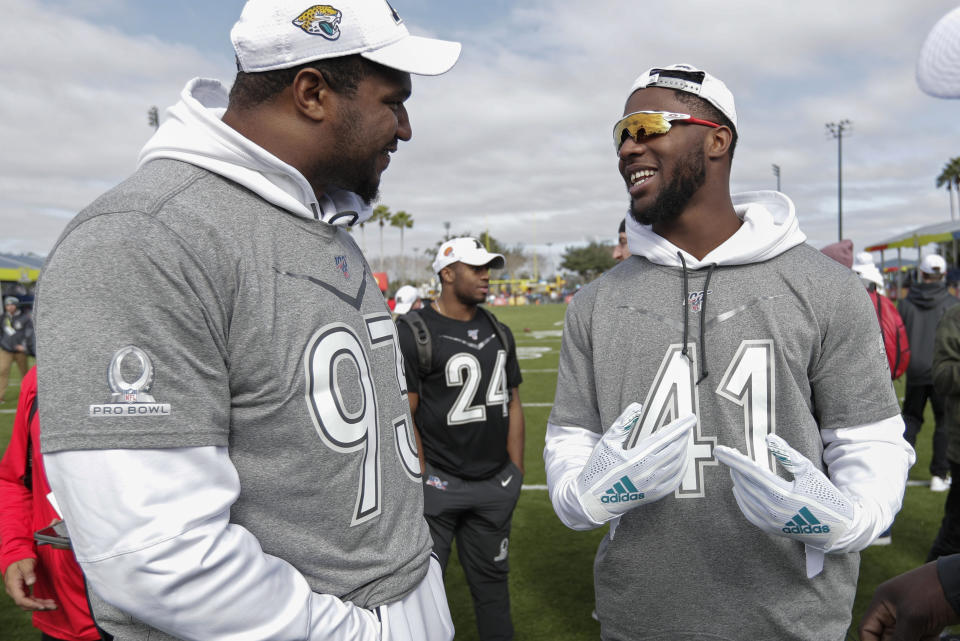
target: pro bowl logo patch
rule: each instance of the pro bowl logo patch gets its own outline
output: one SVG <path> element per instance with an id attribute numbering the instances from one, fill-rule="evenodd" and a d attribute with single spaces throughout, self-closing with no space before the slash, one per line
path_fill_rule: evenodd
<path id="1" fill-rule="evenodd" d="M 336 268 L 340 271 L 345 279 L 349 279 L 349 273 L 346 256 L 335 256 L 335 262 Z"/>
<path id="2" fill-rule="evenodd" d="M 104 404 L 93 404 L 89 406 L 89 417 L 156 417 L 169 416 L 172 410 L 169 403 L 157 403 L 154 397 L 149 393 L 154 381 L 154 371 L 151 359 L 143 350 L 132 345 L 119 349 L 114 355 L 108 368 L 107 379 L 112 392 L 112 403 Z"/>
<path id="3" fill-rule="evenodd" d="M 703 290 L 698 292 L 690 292 L 688 295 L 688 303 L 692 311 L 697 313 L 701 311 L 704 294 Z M 705 293 L 711 294 L 713 290 L 709 290 Z"/>
<path id="4" fill-rule="evenodd" d="M 343 14 L 332 5 L 315 5 L 302 12 L 292 23 L 308 34 L 321 36 L 329 40 L 337 40 L 341 33 L 339 26 Z"/>

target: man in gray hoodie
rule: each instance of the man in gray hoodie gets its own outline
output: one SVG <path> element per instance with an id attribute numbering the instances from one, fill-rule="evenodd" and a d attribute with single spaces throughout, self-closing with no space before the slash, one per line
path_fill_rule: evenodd
<path id="1" fill-rule="evenodd" d="M 940 255 L 932 254 L 923 257 L 918 267 L 921 280 L 910 287 L 908 295 L 899 302 L 898 309 L 906 329 L 911 350 L 911 359 L 907 368 L 905 392 L 902 410 L 905 424 L 905 439 L 913 446 L 922 427 L 925 407 L 928 399 L 932 407 L 934 418 L 933 451 L 929 469 L 931 476 L 930 489 L 941 493 L 949 488 L 947 479 L 950 467 L 947 457 L 947 431 L 944 420 L 944 403 L 933 384 L 932 369 L 936 329 L 946 311 L 959 302 L 945 287 L 946 262 Z"/>
<path id="2" fill-rule="evenodd" d="M 454 66 L 460 44 L 411 36 L 398 13 L 384 0 L 340 0 L 331 6 L 285 0 L 249 0 L 231 33 L 239 70 L 230 93 L 216 80 L 193 79 L 143 150 L 138 171 L 71 220 L 46 262 L 38 294 L 40 412 L 46 469 L 88 583 L 96 621 L 119 639 L 441 641 L 452 640 L 453 629 L 423 512 L 420 473 L 395 326 L 367 262 L 346 227 L 367 219 L 390 155 L 413 134 L 405 103 L 412 91 L 411 74 L 437 75 Z"/>
<path id="3" fill-rule="evenodd" d="M 611 523 L 609 543 L 595 561 L 596 610 L 603 640 L 627 641 L 643 639 L 842 639 L 849 625 L 861 550 L 888 526 L 899 509 L 913 452 L 902 437 L 903 427 L 873 306 L 855 274 L 805 243 L 792 202 L 778 191 L 730 195 L 729 180 L 738 122 L 732 94 L 721 81 L 700 69 L 681 64 L 647 70 L 635 80 L 612 138 L 630 203 L 627 231 L 631 256 L 577 293 L 566 314 L 554 407 L 549 419 L 544 453 L 551 501 L 562 522 L 580 531 Z"/>

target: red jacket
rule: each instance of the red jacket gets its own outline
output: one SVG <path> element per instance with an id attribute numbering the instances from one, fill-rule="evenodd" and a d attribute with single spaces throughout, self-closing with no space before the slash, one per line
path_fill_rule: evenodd
<path id="1" fill-rule="evenodd" d="M 890 368 L 892 379 L 896 379 L 906 372 L 910 359 L 910 349 L 906 329 L 902 319 L 896 307 L 889 298 L 874 291 L 868 291 L 872 300 L 878 317 Z"/>
<path id="2" fill-rule="evenodd" d="M 32 533 L 48 526 L 58 516 L 45 496 L 51 491 L 45 476 L 39 445 L 39 422 L 36 413 L 28 426 L 31 405 L 36 397 L 36 370 L 34 366 L 23 379 L 10 443 L 0 463 L 0 568 L 5 572 L 12 563 L 27 558 L 39 559 L 35 568 L 36 580 L 33 590 L 34 597 L 54 599 L 59 607 L 55 610 L 33 612 L 33 625 L 46 634 L 69 641 L 92 641 L 100 639 L 89 612 L 82 573 L 71 550 L 54 549 L 48 545 L 37 546 Z M 24 484 L 28 443 L 30 443 L 32 492 Z"/>

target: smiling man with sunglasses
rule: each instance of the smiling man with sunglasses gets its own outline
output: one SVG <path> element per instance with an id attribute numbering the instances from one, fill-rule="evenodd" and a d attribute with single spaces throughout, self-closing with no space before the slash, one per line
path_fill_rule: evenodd
<path id="1" fill-rule="evenodd" d="M 612 137 L 631 206 L 626 229 L 632 256 L 580 291 L 567 310 L 555 401 L 548 425 L 545 456 L 551 498 L 559 518 L 572 529 L 587 530 L 611 522 L 610 542 L 595 563 L 596 609 L 603 639 L 842 639 L 849 625 L 861 550 L 889 525 L 901 505 L 904 481 L 915 454 L 902 437 L 903 428 L 872 306 L 856 276 L 806 243 L 791 200 L 779 192 L 729 193 L 730 172 L 738 125 L 733 95 L 720 80 L 687 64 L 647 70 L 635 80 Z"/>

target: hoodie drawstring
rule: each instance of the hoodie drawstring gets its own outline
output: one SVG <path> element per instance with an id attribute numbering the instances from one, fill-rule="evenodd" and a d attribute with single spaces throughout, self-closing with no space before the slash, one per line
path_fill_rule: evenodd
<path id="1" fill-rule="evenodd" d="M 697 385 L 708 376 L 706 356 L 706 349 L 705 336 L 707 295 L 712 274 L 718 264 L 712 263 L 708 268 L 707 274 L 700 306 L 700 314 L 699 341 L 701 357 L 702 371 L 696 382 Z M 682 253 L 678 251 L 677 254 L 681 261 L 683 276 L 683 298 L 684 312 L 683 325 L 682 348 L 681 354 L 689 360 L 688 351 L 689 319 L 689 297 L 688 272 L 686 263 Z"/>
<path id="2" fill-rule="evenodd" d="M 683 324 L 682 347 L 681 353 L 689 362 L 688 351 L 688 303 L 689 299 L 688 290 L 688 276 L 686 263 L 682 253 L 678 251 L 677 254 L 680 259 L 682 267 L 683 283 L 683 303 L 684 309 Z"/>
<path id="3" fill-rule="evenodd" d="M 717 265 L 716 263 L 712 263 L 708 268 L 707 274 L 704 287 L 700 313 L 700 348 L 702 368 L 702 373 L 696 382 L 697 385 L 708 376 L 707 366 L 705 334 L 706 320 L 706 313 L 707 295 L 712 274 Z"/>

